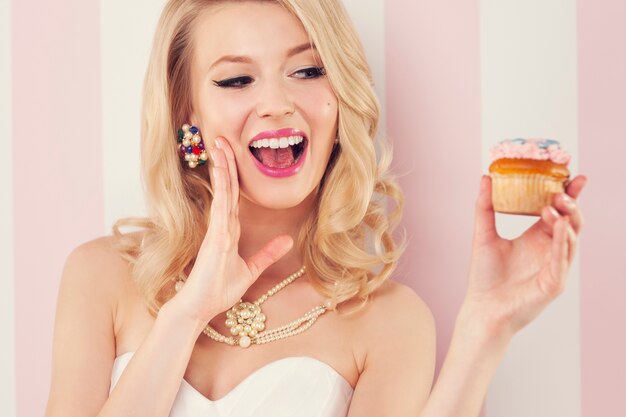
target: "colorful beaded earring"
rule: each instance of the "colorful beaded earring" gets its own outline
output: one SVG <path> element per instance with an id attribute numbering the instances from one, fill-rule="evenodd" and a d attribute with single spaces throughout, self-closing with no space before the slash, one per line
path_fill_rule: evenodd
<path id="1" fill-rule="evenodd" d="M 205 149 L 205 145 L 200 135 L 197 127 L 184 124 L 181 129 L 178 130 L 178 134 L 177 141 L 179 145 L 179 153 L 181 158 L 185 160 L 190 168 L 194 168 L 197 166 L 206 164 L 208 157 L 207 153 Z"/>

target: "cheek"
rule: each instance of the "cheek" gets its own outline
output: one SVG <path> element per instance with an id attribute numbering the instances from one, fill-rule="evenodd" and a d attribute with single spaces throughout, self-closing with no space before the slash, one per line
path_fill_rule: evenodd
<path id="1" fill-rule="evenodd" d="M 221 136 L 226 138 L 231 142 L 231 146 L 235 146 L 235 144 L 241 136 L 246 120 L 250 112 L 249 100 L 244 97 L 235 97 L 232 95 L 216 95 L 218 96 L 208 98 L 202 105 L 202 115 L 203 131 L 212 144 L 216 136 Z"/>
<path id="2" fill-rule="evenodd" d="M 306 118 L 311 124 L 312 133 L 321 136 L 319 139 L 326 139 L 326 136 L 332 136 L 333 141 L 336 129 L 338 110 L 337 98 L 329 87 L 326 89 L 310 89 L 305 96 L 301 98 L 301 108 L 304 113 Z"/>

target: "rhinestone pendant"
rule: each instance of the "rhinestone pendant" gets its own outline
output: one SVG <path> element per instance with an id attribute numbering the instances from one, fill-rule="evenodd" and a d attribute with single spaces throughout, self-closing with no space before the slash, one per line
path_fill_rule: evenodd
<path id="1" fill-rule="evenodd" d="M 253 303 L 245 302 L 241 301 L 226 313 L 227 318 L 225 323 L 233 336 L 239 336 L 239 345 L 244 348 L 249 346 L 258 333 L 264 330 L 266 317 L 262 312 L 260 306 Z"/>

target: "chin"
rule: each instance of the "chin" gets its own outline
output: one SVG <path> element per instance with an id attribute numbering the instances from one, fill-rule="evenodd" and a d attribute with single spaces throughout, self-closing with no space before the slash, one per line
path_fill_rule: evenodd
<path id="1" fill-rule="evenodd" d="M 309 194 L 303 190 L 290 188 L 285 190 L 280 187 L 269 187 L 256 190 L 252 192 L 241 189 L 241 200 L 245 199 L 248 204 L 274 210 L 284 210 L 293 208 L 299 206 L 304 203 L 311 200 L 315 195 L 318 189 L 312 190 Z"/>

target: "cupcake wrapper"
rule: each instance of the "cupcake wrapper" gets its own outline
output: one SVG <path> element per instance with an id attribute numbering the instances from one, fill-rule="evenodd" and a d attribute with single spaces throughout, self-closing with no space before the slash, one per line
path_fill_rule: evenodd
<path id="1" fill-rule="evenodd" d="M 536 174 L 504 174 L 492 173 L 492 199 L 495 212 L 515 214 L 536 215 L 541 215 L 542 207 L 552 204 L 552 195 L 556 193 L 560 193 L 564 192 L 564 180 L 558 180 L 546 175 Z"/>

